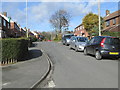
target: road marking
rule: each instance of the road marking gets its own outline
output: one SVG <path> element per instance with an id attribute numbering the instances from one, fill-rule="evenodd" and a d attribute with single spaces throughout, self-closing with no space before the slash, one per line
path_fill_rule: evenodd
<path id="1" fill-rule="evenodd" d="M 9 82 L 8 82 L 1 85 L 5 86 L 9 84 L 11 83 Z"/>
<path id="2" fill-rule="evenodd" d="M 50 82 L 49 80 L 48 87 L 48 88 L 52 88 L 55 87 L 55 83 L 51 80 Z"/>

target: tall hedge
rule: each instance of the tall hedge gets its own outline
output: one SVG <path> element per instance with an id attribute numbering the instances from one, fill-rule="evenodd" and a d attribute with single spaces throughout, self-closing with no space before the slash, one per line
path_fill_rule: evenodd
<path id="1" fill-rule="evenodd" d="M 8 39 L 2 39 L 2 61 L 5 61 L 13 59 L 16 60 L 22 60 L 28 53 L 28 40 L 23 38 L 12 38 Z"/>
<path id="2" fill-rule="evenodd" d="M 112 36 L 120 38 L 120 32 L 113 32 L 105 31 L 107 32 L 102 32 L 102 35 L 108 36 Z"/>

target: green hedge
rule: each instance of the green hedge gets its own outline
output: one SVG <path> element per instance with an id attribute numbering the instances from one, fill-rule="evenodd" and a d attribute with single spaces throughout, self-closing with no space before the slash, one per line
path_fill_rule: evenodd
<path id="1" fill-rule="evenodd" d="M 105 31 L 107 32 L 102 32 L 102 35 L 111 36 L 117 37 L 120 38 L 120 32 L 109 32 Z"/>
<path id="2" fill-rule="evenodd" d="M 39 40 L 35 37 L 29 37 L 30 41 L 35 42 Z"/>
<path id="3" fill-rule="evenodd" d="M 2 61 L 13 60 L 18 60 L 18 61 L 23 59 L 28 53 L 28 39 L 22 38 L 11 38 L 7 39 L 2 39 Z"/>

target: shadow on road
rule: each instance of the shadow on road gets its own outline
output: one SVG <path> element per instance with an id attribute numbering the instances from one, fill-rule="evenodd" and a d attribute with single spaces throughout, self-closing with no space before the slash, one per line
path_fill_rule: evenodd
<path id="1" fill-rule="evenodd" d="M 42 56 L 43 52 L 42 54 L 41 50 L 35 49 L 31 49 L 33 50 L 29 50 L 28 55 L 24 58 L 21 60 L 24 61 L 34 59 Z"/>

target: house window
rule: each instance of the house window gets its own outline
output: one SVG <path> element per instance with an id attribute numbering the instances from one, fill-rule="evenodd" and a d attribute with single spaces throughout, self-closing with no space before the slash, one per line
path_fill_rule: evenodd
<path id="1" fill-rule="evenodd" d="M 10 24 L 8 22 L 8 29 L 10 29 Z"/>
<path id="2" fill-rule="evenodd" d="M 116 23 L 116 19 L 114 17 L 113 21 L 113 25 L 117 24 Z"/>
<path id="3" fill-rule="evenodd" d="M 0 28 L 2 25 L 2 18 L 0 16 Z"/>
<path id="4" fill-rule="evenodd" d="M 82 26 L 79 28 L 82 29 Z"/>
<path id="5" fill-rule="evenodd" d="M 110 25 L 110 21 L 106 21 L 106 26 L 108 27 Z"/>
<path id="6" fill-rule="evenodd" d="M 3 25 L 6 26 L 6 22 L 7 21 L 3 20 Z"/>

